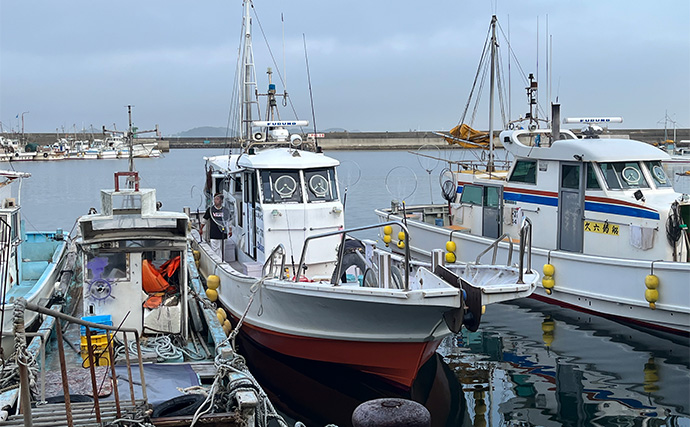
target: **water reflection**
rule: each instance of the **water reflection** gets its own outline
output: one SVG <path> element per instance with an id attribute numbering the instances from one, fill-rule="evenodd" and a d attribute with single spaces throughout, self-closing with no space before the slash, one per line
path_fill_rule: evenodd
<path id="1" fill-rule="evenodd" d="M 275 407 L 285 415 L 308 426 L 322 426 L 332 423 L 341 427 L 350 426 L 352 413 L 358 405 L 368 400 L 386 397 L 397 397 L 413 400 L 422 404 L 428 409 L 431 415 L 432 426 L 472 426 L 467 416 L 464 394 L 453 372 L 437 353 L 422 366 L 412 387 L 408 390 L 384 381 L 377 377 L 352 370 L 342 366 L 287 357 L 258 346 L 240 333 L 238 344 L 240 352 L 245 355 L 250 369 L 269 396 Z"/>
<path id="2" fill-rule="evenodd" d="M 482 329 L 475 333 L 465 332 L 445 341 L 439 350 L 455 373 L 467 396 L 468 411 L 475 425 L 531 425 L 550 426 L 573 425 L 690 425 L 690 355 L 688 339 L 666 337 L 628 327 L 606 319 L 595 317 L 530 300 L 492 306 L 483 319 Z"/>

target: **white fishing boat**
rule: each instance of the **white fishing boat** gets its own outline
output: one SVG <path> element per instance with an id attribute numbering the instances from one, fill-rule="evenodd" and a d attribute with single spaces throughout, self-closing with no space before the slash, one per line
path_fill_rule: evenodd
<path id="1" fill-rule="evenodd" d="M 87 414 L 89 424 L 132 423 L 146 425 L 188 426 L 193 424 L 263 427 L 272 419 L 280 419 L 263 391 L 246 367 L 245 360 L 233 350 L 230 323 L 204 295 L 196 266 L 196 257 L 189 245 L 188 214 L 157 210 L 156 190 L 139 188 L 138 172 L 116 172 L 114 189 L 101 190 L 101 211 L 82 216 L 77 220 L 76 259 L 83 267 L 83 273 L 75 276 L 79 295 L 47 309 L 23 300 L 18 301 L 14 319 L 17 347 L 28 367 L 33 365 L 33 382 L 40 385 L 40 392 L 30 396 L 28 374 L 21 377 L 21 400 L 17 403 L 17 387 L 0 394 L 3 408 L 21 406 L 21 414 L 14 415 L 2 425 L 14 426 L 40 422 L 47 425 L 82 425 Z M 40 312 L 45 319 L 36 338 L 27 345 L 21 313 L 27 318 Z M 43 343 L 50 337 L 52 328 L 56 331 L 57 345 Z M 81 352 L 66 352 L 65 340 L 72 348 L 81 346 Z"/>
<path id="2" fill-rule="evenodd" d="M 240 152 L 206 158 L 207 195 L 223 194 L 224 204 L 209 207 L 210 219 L 205 230 L 216 226 L 221 235 L 230 234 L 217 251 L 195 231 L 196 244 L 200 252 L 200 271 L 212 283 L 220 282 L 218 288 L 209 292 L 228 310 L 244 334 L 259 345 L 289 356 L 348 365 L 362 371 L 375 374 L 406 387 L 410 386 L 420 366 L 430 358 L 442 339 L 465 326 L 474 330 L 479 326 L 483 307 L 488 304 L 531 295 L 539 275 L 527 266 L 467 264 L 448 270 L 439 256 L 427 263 L 411 262 L 408 252 L 399 257 L 372 241 L 347 238 L 350 232 L 378 228 L 378 225 L 344 230 L 345 216 L 336 169 L 340 162 L 323 154 L 317 144 L 309 148 L 298 134 L 289 135 L 288 126 L 308 126 L 306 121 L 281 119 L 277 112 L 278 98 L 288 96 L 277 92 L 269 68 L 266 118 L 255 122 L 249 107 L 257 104 L 251 40 L 251 1 L 246 1 L 243 22 L 244 35 L 239 79 L 242 89 L 238 104 L 242 112 L 237 125 L 242 131 L 239 140 L 242 146 Z M 522 259 L 528 260 L 528 253 L 522 252 Z"/>
<path id="3" fill-rule="evenodd" d="M 26 231 L 24 221 L 21 217 L 20 201 L 21 197 L 21 180 L 32 176 L 28 173 L 12 171 L 0 171 L 0 295 L 2 303 L 1 315 L 3 356 L 7 358 L 13 351 L 13 332 L 12 314 L 16 299 L 23 298 L 33 303 L 45 306 L 53 295 L 54 287 L 59 278 L 61 260 L 66 248 L 65 236 L 62 229 L 50 232 Z M 33 326 L 38 317 L 36 312 L 26 318 L 27 327 Z"/>
<path id="4" fill-rule="evenodd" d="M 503 235 L 507 239 L 517 236 L 523 218 L 529 218 L 538 230 L 533 241 L 533 262 L 543 266 L 542 286 L 534 293 L 533 297 L 563 306 L 686 335 L 690 333 L 690 239 L 687 228 L 690 223 L 690 195 L 675 192 L 661 164 L 670 158 L 665 152 L 645 143 L 627 139 L 598 139 L 592 128 L 585 139 L 578 139 L 571 131 L 560 128 L 560 110 L 553 108 L 553 129 L 541 129 L 532 110 L 526 130 L 517 122 L 500 133 L 500 142 L 513 159 L 506 171 L 498 171 L 493 163 L 493 151 L 488 157 L 488 162 L 455 162 L 442 172 L 440 181 L 447 204 L 393 207 L 375 210 L 382 223 L 407 217 L 411 249 L 418 256 L 429 256 L 432 250 L 444 247 L 451 240 L 458 260 L 471 260 L 488 244 Z M 507 259 L 509 243 L 499 244 L 499 260 Z M 610 119 L 587 118 L 586 123 L 606 122 Z"/>

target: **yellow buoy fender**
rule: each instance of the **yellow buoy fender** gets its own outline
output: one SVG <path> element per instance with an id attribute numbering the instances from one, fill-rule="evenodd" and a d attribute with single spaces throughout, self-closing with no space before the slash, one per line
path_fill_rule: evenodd
<path id="1" fill-rule="evenodd" d="M 405 240 L 405 233 L 404 231 L 400 231 L 398 234 L 398 240 L 403 241 L 401 240 Z"/>
<path id="2" fill-rule="evenodd" d="M 545 264 L 543 267 L 543 272 L 544 276 L 554 276 L 555 272 L 555 267 L 551 264 Z"/>
<path id="3" fill-rule="evenodd" d="M 446 241 L 446 250 L 449 252 L 455 252 L 457 248 L 456 245 L 456 243 L 452 241 L 448 241 L 447 243 Z"/>
<path id="4" fill-rule="evenodd" d="M 391 225 L 386 225 L 383 230 L 385 235 L 391 235 L 393 230 Z"/>
<path id="5" fill-rule="evenodd" d="M 200 251 L 196 250 L 193 250 L 193 256 L 195 260 L 199 260 L 200 258 Z"/>
<path id="6" fill-rule="evenodd" d="M 403 240 L 399 240 L 397 244 L 397 247 L 401 249 L 403 249 L 405 246 L 405 242 Z"/>
<path id="7" fill-rule="evenodd" d="M 455 263 L 456 259 L 456 257 L 454 253 L 452 252 L 448 252 L 445 254 L 445 258 L 446 262 L 450 264 Z"/>
<path id="8" fill-rule="evenodd" d="M 649 289 L 658 289 L 659 283 L 659 281 L 658 276 L 652 274 L 645 276 L 645 286 Z"/>
<path id="9" fill-rule="evenodd" d="M 216 290 L 220 285 L 220 280 L 219 276 L 215 275 L 209 275 L 207 279 L 207 287 L 210 289 Z"/>
<path id="10" fill-rule="evenodd" d="M 227 316 L 225 310 L 222 308 L 218 308 L 216 311 L 217 316 L 220 322 L 223 323 L 227 318 Z"/>
<path id="11" fill-rule="evenodd" d="M 215 302 L 218 298 L 218 294 L 216 290 L 212 289 L 207 289 L 206 292 L 206 294 L 208 298 L 210 301 Z"/>
<path id="12" fill-rule="evenodd" d="M 645 291 L 645 298 L 648 303 L 650 308 L 654 310 L 656 307 L 655 303 L 659 300 L 659 293 L 658 289 L 659 285 L 659 280 L 657 275 L 650 274 L 645 277 L 645 285 L 647 289 Z"/>
<path id="13" fill-rule="evenodd" d="M 391 236 L 388 234 L 387 234 L 383 236 L 383 240 L 386 245 L 388 245 L 391 241 Z"/>

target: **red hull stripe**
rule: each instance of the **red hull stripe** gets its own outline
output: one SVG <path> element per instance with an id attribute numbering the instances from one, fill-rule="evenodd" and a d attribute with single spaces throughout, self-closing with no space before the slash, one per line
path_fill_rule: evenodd
<path id="1" fill-rule="evenodd" d="M 271 331 L 251 325 L 245 322 L 242 329 L 252 340 L 265 347 L 285 355 L 306 359 L 347 365 L 361 371 L 377 375 L 397 383 L 410 387 L 415 379 L 417 371 L 434 353 L 441 340 L 422 342 L 382 342 L 348 341 L 307 337 L 292 335 Z"/>

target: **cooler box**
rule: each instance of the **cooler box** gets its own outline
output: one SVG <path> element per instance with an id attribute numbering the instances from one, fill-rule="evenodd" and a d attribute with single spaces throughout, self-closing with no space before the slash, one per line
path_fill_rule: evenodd
<path id="1" fill-rule="evenodd" d="M 98 335 L 91 335 L 91 341 L 95 363 L 95 366 L 110 366 L 110 354 L 107 347 L 110 334 L 100 334 Z M 81 365 L 87 369 L 90 365 L 87 338 L 86 336 L 81 336 L 81 356 L 84 363 Z"/>
<path id="2" fill-rule="evenodd" d="M 109 326 L 113 326 L 111 315 L 97 315 L 93 316 L 86 316 L 81 318 L 82 320 L 103 325 Z M 91 331 L 92 336 L 95 335 L 99 335 L 106 334 L 106 329 L 92 328 Z M 80 329 L 81 331 L 81 335 L 84 336 L 86 335 L 86 327 L 82 325 Z"/>

